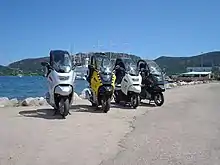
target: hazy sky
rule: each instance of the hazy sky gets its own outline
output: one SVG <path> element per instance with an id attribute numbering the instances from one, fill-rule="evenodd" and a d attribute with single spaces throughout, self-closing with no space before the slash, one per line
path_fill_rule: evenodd
<path id="1" fill-rule="evenodd" d="M 24 58 L 31 58 L 43 56 L 47 56 L 50 49 L 69 49 L 72 44 L 72 52 L 108 51 L 121 52 L 127 52 L 152 59 L 162 55 L 179 56 L 188 56 L 219 49 L 220 40 L 220 1 L 218 0 L 122 0 L 28 0 L 0 0 L 0 64 L 6 64 Z"/>

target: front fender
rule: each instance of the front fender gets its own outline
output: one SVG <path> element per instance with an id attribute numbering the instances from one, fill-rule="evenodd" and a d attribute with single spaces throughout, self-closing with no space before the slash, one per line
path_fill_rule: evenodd
<path id="1" fill-rule="evenodd" d="M 106 86 L 104 85 L 100 87 L 99 90 L 99 95 L 112 95 L 114 91 L 114 87 L 112 86 Z"/>
<path id="2" fill-rule="evenodd" d="M 55 87 L 54 92 L 56 94 L 62 95 L 63 96 L 67 96 L 71 94 L 73 90 L 71 86 L 61 86 L 59 85 Z"/>

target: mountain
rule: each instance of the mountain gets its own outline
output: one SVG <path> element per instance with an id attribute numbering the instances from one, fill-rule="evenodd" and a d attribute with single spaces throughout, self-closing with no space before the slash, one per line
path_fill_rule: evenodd
<path id="1" fill-rule="evenodd" d="M 156 59 L 155 58 L 155 62 L 162 68 L 165 68 L 167 74 L 176 74 L 186 72 L 186 67 L 198 67 L 202 66 L 207 67 L 220 66 L 220 51 L 213 51 L 215 52 L 210 52 L 195 56 L 187 57 L 170 57 L 162 56 Z"/>
<path id="2" fill-rule="evenodd" d="M 44 57 L 40 58 L 26 59 L 22 60 L 9 64 L 8 67 L 13 69 L 17 69 L 21 70 L 23 74 L 27 75 L 34 74 L 38 74 L 42 73 L 42 69 L 41 62 L 45 61 L 49 61 L 49 58 L 47 57 Z"/>
<path id="3" fill-rule="evenodd" d="M 19 75 L 17 74 L 22 73 L 17 69 L 13 69 L 9 67 L 0 65 L 0 76 L 9 75 Z"/>
<path id="4" fill-rule="evenodd" d="M 0 65 L 0 76 L 7 74 L 12 72 L 13 71 L 9 68 L 5 66 Z"/>
<path id="5" fill-rule="evenodd" d="M 220 51 L 214 51 L 216 52 L 211 52 L 202 54 L 200 55 L 188 57 L 170 57 L 162 56 L 156 59 L 155 60 L 155 61 L 160 67 L 165 69 L 165 70 L 168 75 L 182 73 L 182 72 L 186 72 L 186 67 L 196 67 L 201 66 L 202 63 L 204 67 L 205 66 L 220 66 Z M 49 57 L 40 57 L 42 58 L 38 58 L 26 59 L 22 60 L 12 63 L 7 66 L 0 66 L 0 75 L 15 75 L 19 73 L 21 73 L 25 75 L 38 75 L 43 73 L 43 69 L 40 63 L 43 61 L 49 61 Z M 129 54 L 121 53 L 105 52 L 106 55 L 112 58 L 115 58 L 119 56 L 123 56 L 130 57 L 137 62 L 138 59 L 141 59 L 138 56 Z M 99 52 L 91 53 L 77 53 L 75 56 L 75 61 L 84 63 L 86 57 L 90 57 L 91 55 L 100 54 Z"/>

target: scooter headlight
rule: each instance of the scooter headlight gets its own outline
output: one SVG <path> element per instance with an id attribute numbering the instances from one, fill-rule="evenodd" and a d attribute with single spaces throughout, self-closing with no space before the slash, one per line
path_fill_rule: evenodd
<path id="1" fill-rule="evenodd" d="M 132 81 L 137 82 L 139 81 L 139 78 L 132 78 Z"/>
<path id="2" fill-rule="evenodd" d="M 69 76 L 59 76 L 59 79 L 62 80 L 68 80 L 69 78 Z"/>
<path id="3" fill-rule="evenodd" d="M 158 82 L 163 81 L 163 78 L 160 76 L 155 76 L 155 77 Z"/>
<path id="4" fill-rule="evenodd" d="M 103 74 L 102 77 L 103 81 L 111 81 L 111 75 L 108 74 L 106 75 Z"/>
<path id="5" fill-rule="evenodd" d="M 165 89 L 164 85 L 160 85 L 158 86 L 162 89 Z"/>

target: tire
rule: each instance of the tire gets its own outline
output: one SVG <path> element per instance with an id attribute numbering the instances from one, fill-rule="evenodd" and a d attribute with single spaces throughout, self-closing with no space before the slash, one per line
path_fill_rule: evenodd
<path id="1" fill-rule="evenodd" d="M 133 107 L 135 109 L 139 106 L 140 102 L 140 96 L 137 94 L 133 94 L 131 97 L 131 107 Z"/>
<path id="2" fill-rule="evenodd" d="M 102 102 L 102 109 L 104 113 L 107 113 L 110 109 L 111 102 L 111 98 L 106 98 L 108 99 L 104 99 Z"/>
<path id="3" fill-rule="evenodd" d="M 154 101 L 157 106 L 162 106 L 164 102 L 164 97 L 163 93 L 158 93 L 154 95 Z"/>
<path id="4" fill-rule="evenodd" d="M 61 106 L 59 108 L 62 116 L 65 120 L 65 118 L 69 113 L 69 109 L 70 105 L 69 107 L 70 103 L 69 105 L 69 99 L 65 98 L 67 99 L 61 99 L 60 104 Z"/>
<path id="5" fill-rule="evenodd" d="M 117 105 L 118 103 L 119 105 L 120 101 L 116 95 L 114 93 L 114 100 Z"/>
<path id="6" fill-rule="evenodd" d="M 120 102 L 117 98 L 116 96 L 114 99 L 114 100 L 116 104 L 119 104 Z"/>
<path id="7" fill-rule="evenodd" d="M 96 103 L 90 102 L 92 103 L 92 107 L 96 107 L 98 105 Z"/>

